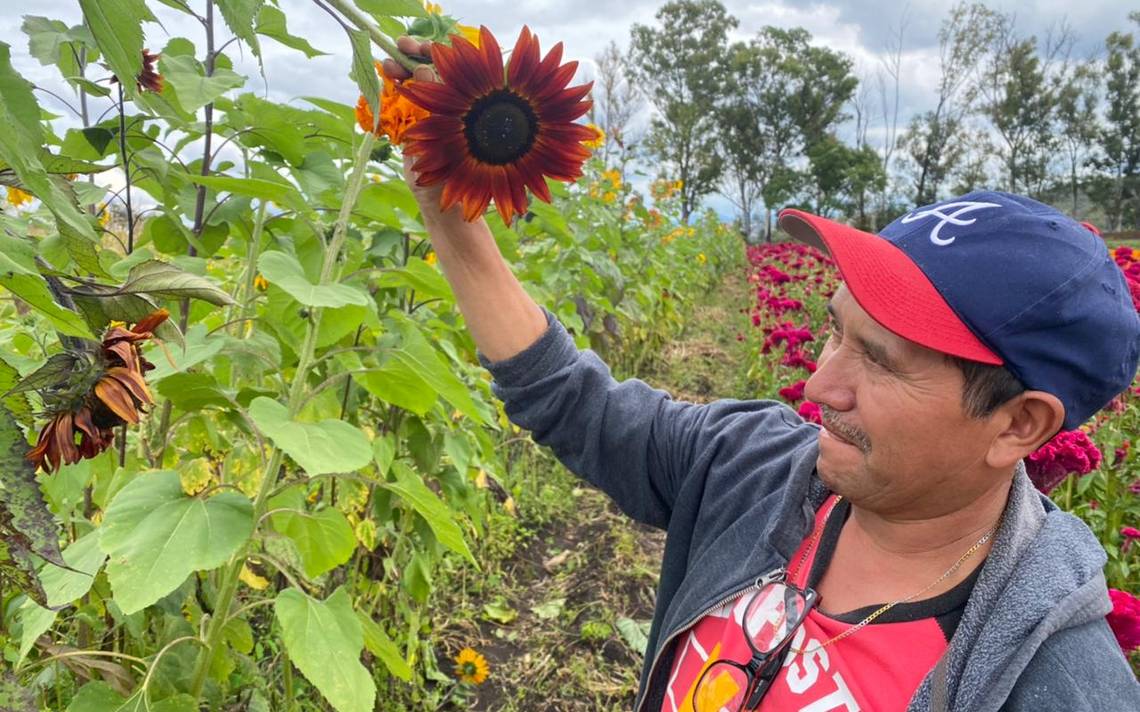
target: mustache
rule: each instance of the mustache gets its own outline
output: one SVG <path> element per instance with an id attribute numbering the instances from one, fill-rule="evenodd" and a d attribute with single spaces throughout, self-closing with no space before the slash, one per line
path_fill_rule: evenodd
<path id="1" fill-rule="evenodd" d="M 820 404 L 821 418 L 827 428 L 834 431 L 855 445 L 861 450 L 865 451 L 870 449 L 870 443 L 865 433 L 844 424 L 838 419 L 836 411 L 825 405 Z"/>

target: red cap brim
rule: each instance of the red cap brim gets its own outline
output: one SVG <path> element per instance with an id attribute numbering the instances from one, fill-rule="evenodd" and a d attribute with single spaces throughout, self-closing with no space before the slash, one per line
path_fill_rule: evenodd
<path id="1" fill-rule="evenodd" d="M 795 239 L 827 252 L 835 262 L 849 290 L 858 303 L 875 321 L 898 336 L 933 350 L 970 360 L 993 365 L 1003 365 L 1003 359 L 986 346 L 953 311 L 919 267 L 899 248 L 887 240 L 876 235 L 795 209 L 785 209 L 779 213 L 778 225 Z"/>

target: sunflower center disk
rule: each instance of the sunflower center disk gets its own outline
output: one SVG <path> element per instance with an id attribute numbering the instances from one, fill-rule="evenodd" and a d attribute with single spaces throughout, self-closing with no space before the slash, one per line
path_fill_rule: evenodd
<path id="1" fill-rule="evenodd" d="M 494 165 L 504 165 L 512 163 L 526 154 L 533 145 L 537 132 L 537 117 L 527 101 L 508 90 L 498 90 L 476 101 L 464 118 L 466 136 L 471 153 L 477 160 Z"/>

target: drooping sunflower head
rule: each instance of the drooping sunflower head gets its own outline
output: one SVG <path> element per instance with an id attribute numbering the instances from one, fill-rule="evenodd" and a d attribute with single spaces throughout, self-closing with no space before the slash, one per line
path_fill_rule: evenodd
<path id="1" fill-rule="evenodd" d="M 489 677 L 489 666 L 484 656 L 470 647 L 462 649 L 456 657 L 455 673 L 461 682 L 478 685 L 483 683 Z"/>
<path id="2" fill-rule="evenodd" d="M 492 198 L 505 223 L 527 210 L 527 189 L 546 202 L 552 201 L 545 177 L 570 182 L 581 176 L 583 163 L 591 152 L 582 142 L 597 138 L 595 130 L 574 122 L 588 111 L 592 103 L 586 99 L 593 83 L 566 88 L 578 68 L 576 60 L 561 65 L 562 46 L 559 42 L 542 58 L 538 42 L 527 27 L 523 27 L 505 70 L 500 47 L 488 28 L 481 26 L 479 47 L 459 35 L 450 35 L 451 45 L 434 44 L 431 54 L 443 84 L 419 82 L 399 86 L 400 93 L 432 114 L 407 131 L 407 152 L 416 158 L 412 168 L 419 174 L 417 185 L 428 186 L 443 183 L 440 208 L 446 210 L 460 202 L 465 219 L 472 222 L 484 213 Z"/>

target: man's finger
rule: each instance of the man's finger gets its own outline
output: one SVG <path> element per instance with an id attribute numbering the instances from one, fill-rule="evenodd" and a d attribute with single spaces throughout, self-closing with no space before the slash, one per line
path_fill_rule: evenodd
<path id="1" fill-rule="evenodd" d="M 406 80 L 411 77 L 411 73 L 397 62 L 391 59 L 383 59 L 382 66 L 384 75 L 393 80 L 398 81 Z"/>
<path id="2" fill-rule="evenodd" d="M 414 80 L 418 81 L 435 82 L 439 81 L 437 76 L 432 66 L 428 65 L 418 65 L 412 75 Z"/>
<path id="3" fill-rule="evenodd" d="M 398 37 L 396 44 L 398 50 L 405 54 L 421 54 L 420 46 L 422 44 L 417 40 L 407 35 Z"/>

